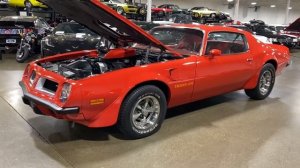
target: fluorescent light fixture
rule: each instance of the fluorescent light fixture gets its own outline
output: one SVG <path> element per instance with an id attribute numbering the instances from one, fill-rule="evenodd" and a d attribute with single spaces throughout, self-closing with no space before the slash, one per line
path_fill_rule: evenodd
<path id="1" fill-rule="evenodd" d="M 277 6 L 275 5 L 270 5 L 271 8 L 275 8 Z"/>
<path id="2" fill-rule="evenodd" d="M 293 8 L 291 7 L 287 8 L 290 10 Z"/>
<path id="3" fill-rule="evenodd" d="M 252 2 L 251 5 L 256 5 L 258 3 L 256 2 Z"/>
<path id="4" fill-rule="evenodd" d="M 226 0 L 229 2 L 233 2 L 235 0 Z"/>

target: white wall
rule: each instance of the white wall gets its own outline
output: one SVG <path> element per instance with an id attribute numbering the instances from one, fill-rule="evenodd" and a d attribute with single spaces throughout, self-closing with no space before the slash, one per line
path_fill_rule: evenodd
<path id="1" fill-rule="evenodd" d="M 244 22 L 246 22 L 253 19 L 262 20 L 266 22 L 268 24 L 284 24 L 285 18 L 285 7 L 283 6 L 279 6 L 275 8 L 271 8 L 268 6 L 263 6 L 259 8 L 257 12 L 254 11 L 254 8 L 249 8 L 248 5 L 250 1 L 248 1 L 246 5 L 244 0 L 240 2 L 239 17 L 239 21 Z M 225 4 L 226 0 L 152 0 L 152 1 L 154 5 L 158 5 L 167 3 L 171 3 L 179 5 L 182 8 L 190 8 L 196 6 L 205 6 L 214 9 L 219 10 L 230 13 L 232 17 L 234 13 L 234 9 L 228 9 L 228 6 Z M 300 5 L 295 5 L 297 6 L 293 6 L 293 8 L 290 12 L 288 22 L 291 23 L 300 17 Z M 143 4 L 147 2 L 147 0 L 142 0 Z M 273 0 L 274 2 L 279 1 L 283 1 L 281 0 Z M 300 1 L 300 0 L 296 0 L 296 1 Z"/>

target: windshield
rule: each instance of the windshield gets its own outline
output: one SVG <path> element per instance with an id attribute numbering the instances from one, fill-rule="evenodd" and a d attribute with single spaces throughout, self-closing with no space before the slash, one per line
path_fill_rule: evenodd
<path id="1" fill-rule="evenodd" d="M 167 46 L 171 48 L 184 55 L 197 54 L 199 54 L 202 46 L 203 36 L 203 32 L 200 30 L 191 29 L 185 28 L 155 28 L 149 33 L 152 35 L 163 43 Z"/>
<path id="2" fill-rule="evenodd" d="M 118 0 L 111 0 L 112 2 L 117 3 L 122 3 Z"/>
<path id="3" fill-rule="evenodd" d="M 192 10 L 203 10 L 207 8 L 204 7 L 196 7 L 192 8 Z"/>
<path id="4" fill-rule="evenodd" d="M 92 36 L 97 36 L 97 34 L 96 34 L 90 30 L 83 26 L 77 23 L 61 23 L 63 24 L 59 24 L 55 29 L 53 33 L 57 35 L 68 34 L 80 34 L 78 33 Z"/>

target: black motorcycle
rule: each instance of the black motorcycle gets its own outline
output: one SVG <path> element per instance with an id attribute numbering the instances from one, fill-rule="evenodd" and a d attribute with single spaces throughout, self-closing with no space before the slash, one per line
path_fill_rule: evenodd
<path id="1" fill-rule="evenodd" d="M 24 34 L 22 37 L 20 44 L 17 49 L 16 57 L 16 61 L 20 63 L 22 63 L 28 59 L 29 58 L 37 54 L 40 54 L 41 40 L 44 37 L 48 34 L 50 30 L 45 30 L 42 32 L 36 32 L 32 31 Z"/>

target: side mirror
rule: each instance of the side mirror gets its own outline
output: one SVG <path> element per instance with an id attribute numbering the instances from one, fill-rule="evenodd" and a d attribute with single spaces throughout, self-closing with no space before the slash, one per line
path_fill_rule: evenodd
<path id="1" fill-rule="evenodd" d="M 221 50 L 217 49 L 212 49 L 213 50 L 210 50 L 209 54 L 211 54 L 209 55 L 213 57 L 216 56 L 220 56 L 221 54 Z"/>

